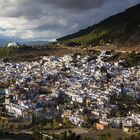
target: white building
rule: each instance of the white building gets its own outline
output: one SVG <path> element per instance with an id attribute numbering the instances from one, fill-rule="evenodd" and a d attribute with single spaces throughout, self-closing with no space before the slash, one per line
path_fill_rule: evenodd
<path id="1" fill-rule="evenodd" d="M 7 47 L 17 47 L 18 46 L 16 42 L 10 42 L 12 43 L 8 43 Z"/>

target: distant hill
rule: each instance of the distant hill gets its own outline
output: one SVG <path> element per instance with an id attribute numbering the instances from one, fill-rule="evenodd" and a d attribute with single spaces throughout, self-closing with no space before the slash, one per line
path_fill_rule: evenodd
<path id="1" fill-rule="evenodd" d="M 137 5 L 128 9 L 123 12 L 116 15 L 110 17 L 106 19 L 98 24 L 96 24 L 73 34 L 57 39 L 58 43 L 59 42 L 70 44 L 76 44 L 95 45 L 103 45 L 106 43 L 113 43 L 130 45 L 135 44 L 139 44 L 140 42 L 140 4 Z"/>
<path id="2" fill-rule="evenodd" d="M 0 38 L 0 47 L 8 46 L 7 45 L 8 43 L 12 41 Z"/>
<path id="3" fill-rule="evenodd" d="M 17 41 L 15 42 L 19 45 L 34 46 L 41 46 L 46 45 L 50 42 L 48 41 L 24 41 L 20 40 L 22 41 Z M 8 45 L 9 43 L 14 42 L 12 40 L 0 39 L 0 47 L 4 47 Z"/>
<path id="4" fill-rule="evenodd" d="M 23 45 L 24 44 L 28 46 L 35 46 L 39 45 L 40 46 L 46 45 L 50 42 L 48 41 L 31 41 L 27 42 L 19 43 Z"/>

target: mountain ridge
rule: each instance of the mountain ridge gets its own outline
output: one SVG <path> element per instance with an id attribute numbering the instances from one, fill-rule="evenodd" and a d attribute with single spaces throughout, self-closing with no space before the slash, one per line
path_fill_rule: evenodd
<path id="1" fill-rule="evenodd" d="M 125 10 L 125 11 L 112 16 L 104 20 L 99 23 L 89 27 L 81 30 L 73 34 L 68 35 L 57 39 L 58 42 L 68 43 L 72 42 L 89 45 L 102 45 L 109 42 L 110 43 L 116 43 L 123 44 L 123 43 L 127 44 L 131 43 L 129 42 L 130 40 L 134 43 L 139 43 L 140 39 L 135 40 L 140 34 L 140 14 L 139 16 L 140 10 L 140 4 L 137 5 L 132 7 L 131 7 Z M 133 37 L 136 35 L 136 38 Z"/>

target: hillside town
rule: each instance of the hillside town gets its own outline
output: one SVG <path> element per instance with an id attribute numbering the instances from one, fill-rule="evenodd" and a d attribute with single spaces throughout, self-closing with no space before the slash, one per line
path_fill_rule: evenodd
<path id="1" fill-rule="evenodd" d="M 23 119 L 27 121 L 33 121 L 34 116 L 38 116 L 40 120 L 49 119 L 47 120 L 58 118 L 64 119 L 68 119 L 73 126 L 83 127 L 88 126 L 88 123 L 95 123 L 96 130 L 101 130 L 105 129 L 109 127 L 118 128 L 123 128 L 125 132 L 131 128 L 140 129 L 140 107 L 139 103 L 140 97 L 140 66 L 132 67 L 127 68 L 123 66 L 123 60 L 112 62 L 107 62 L 103 59 L 111 57 L 111 54 L 107 54 L 104 50 L 96 57 L 87 56 L 75 55 L 64 55 L 63 57 L 49 56 L 44 56 L 41 60 L 28 62 L 0 62 L 0 115 L 6 117 L 19 118 Z"/>

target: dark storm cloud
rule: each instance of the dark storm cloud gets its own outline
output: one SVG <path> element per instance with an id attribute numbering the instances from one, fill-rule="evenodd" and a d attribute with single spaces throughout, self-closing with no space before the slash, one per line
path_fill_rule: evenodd
<path id="1" fill-rule="evenodd" d="M 45 3 L 53 5 L 60 8 L 68 9 L 83 10 L 88 10 L 92 8 L 96 8 L 101 7 L 104 2 L 109 1 L 107 0 L 39 0 Z"/>
<path id="2" fill-rule="evenodd" d="M 34 18 L 39 18 L 45 14 L 46 15 L 47 15 L 46 11 L 45 13 L 42 5 L 40 2 L 36 2 L 36 0 L 33 3 L 33 0 L 16 0 L 10 1 L 12 0 L 7 0 L 6 2 L 4 1 L 1 5 L 1 3 L 0 1 L 1 6 L 0 4 L 0 15 L 4 17 L 24 17 L 33 19 Z"/>
<path id="3" fill-rule="evenodd" d="M 73 0 L 5 0 L 1 9 L 3 8 L 4 11 L 1 10 L 1 14 L 4 16 L 11 17 L 17 17 L 24 16 L 28 18 L 39 18 L 39 16 L 41 16 L 45 15 L 50 12 L 54 10 L 63 9 L 65 10 L 65 12 L 73 11 L 77 10 L 78 11 L 83 11 L 101 7 L 105 2 L 110 1 L 108 0 Z"/>
<path id="4" fill-rule="evenodd" d="M 59 24 L 55 24 L 51 23 L 53 24 L 47 25 L 48 24 L 41 25 L 33 29 L 34 30 L 41 30 L 39 31 L 48 30 L 59 30 L 59 31 L 65 27 Z"/>

